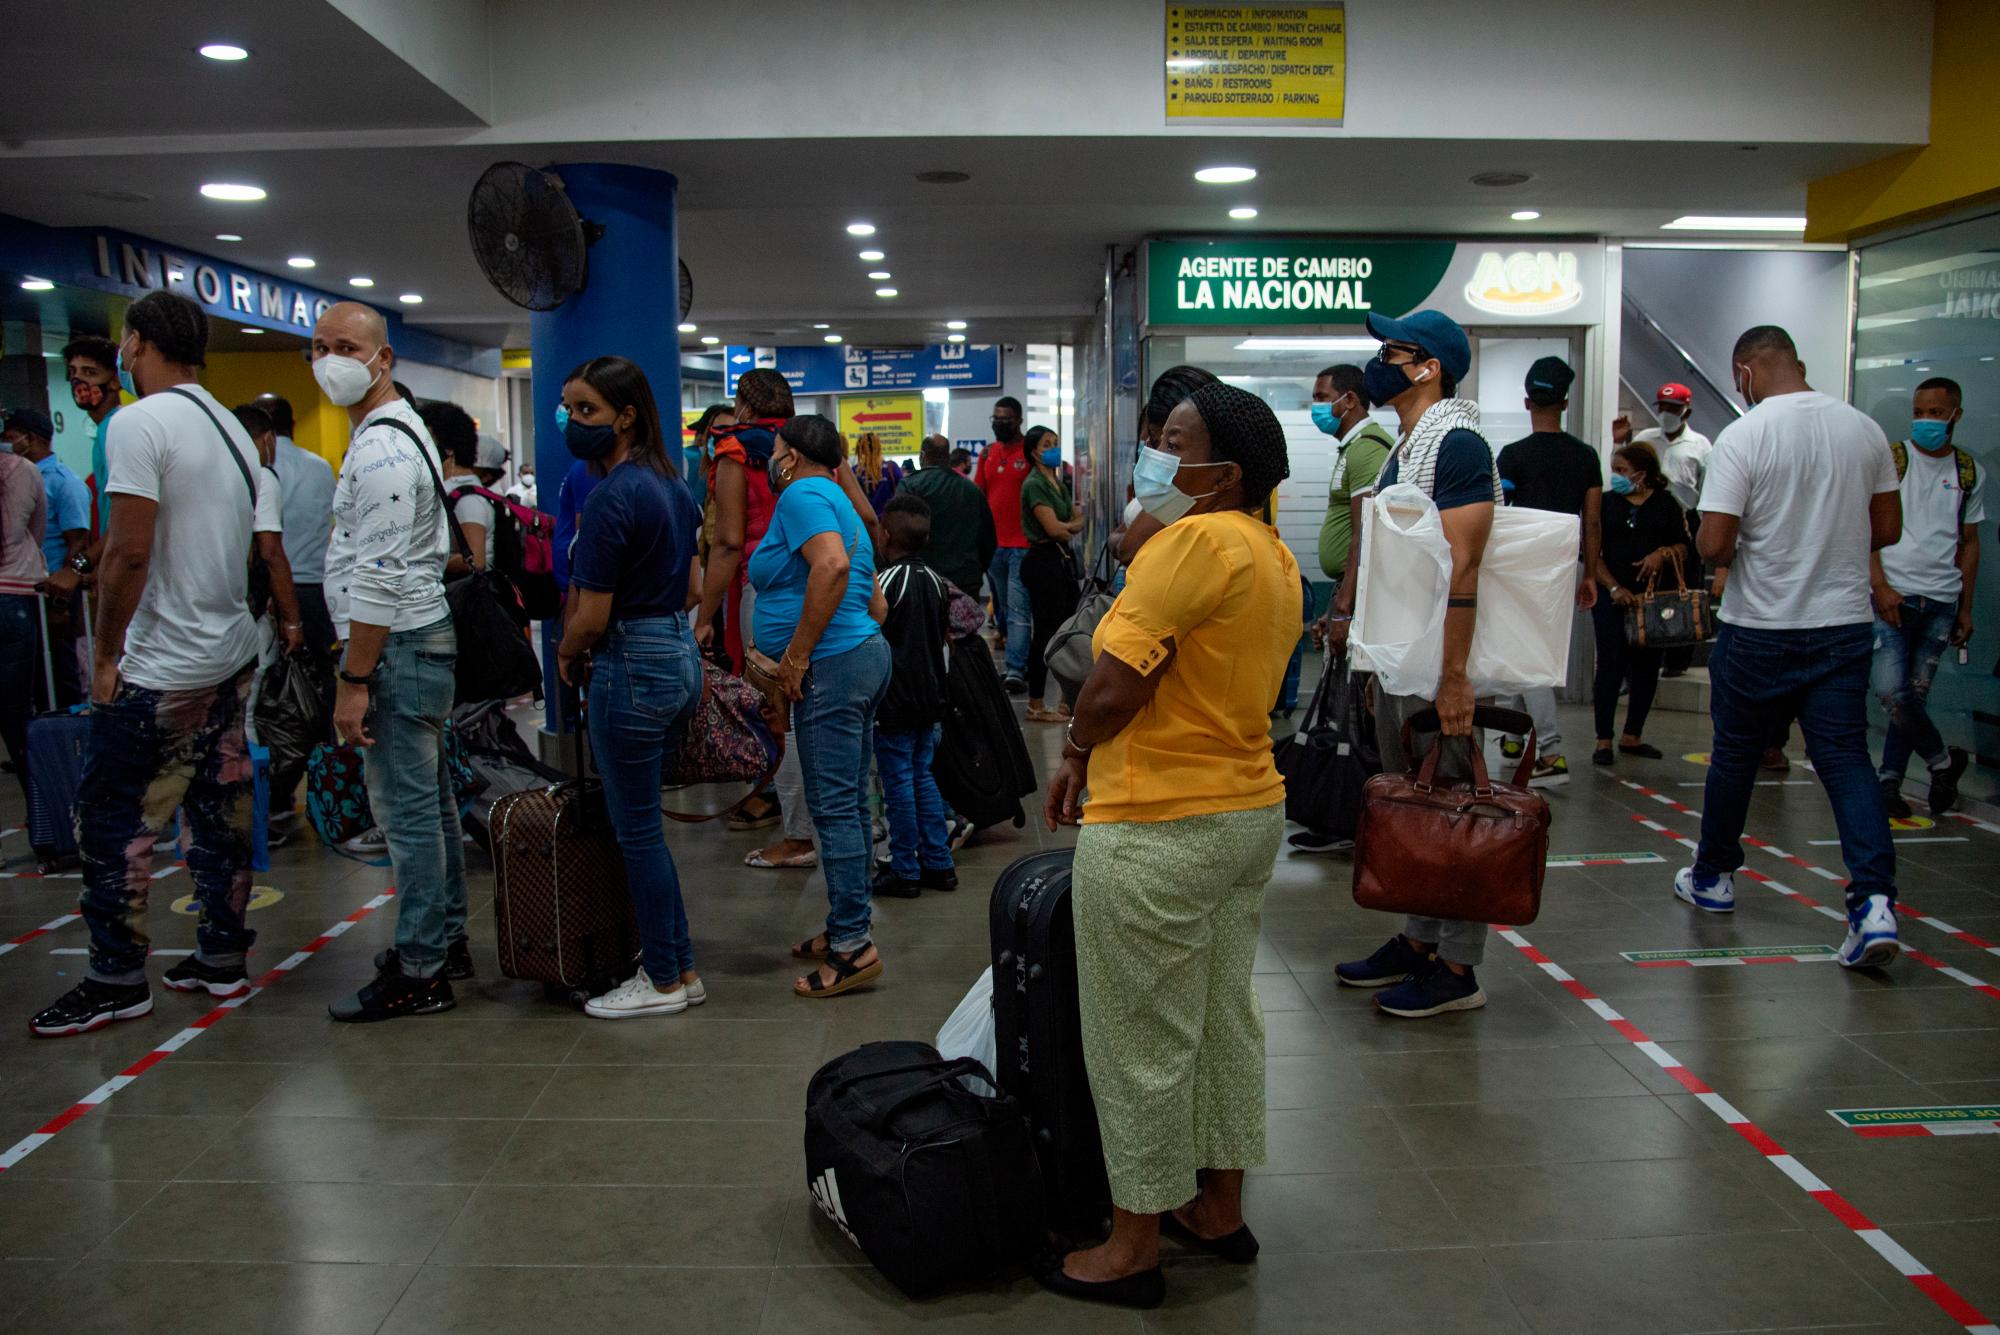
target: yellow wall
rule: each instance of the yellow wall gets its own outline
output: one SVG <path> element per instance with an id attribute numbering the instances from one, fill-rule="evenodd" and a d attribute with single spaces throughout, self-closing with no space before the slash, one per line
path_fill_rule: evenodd
<path id="1" fill-rule="evenodd" d="M 226 406 L 249 402 L 266 392 L 286 397 L 294 410 L 296 426 L 294 441 L 302 448 L 321 454 L 338 470 L 350 437 L 350 425 L 345 411 L 328 402 L 312 376 L 310 366 L 296 350 L 267 352 L 211 354 L 201 377 L 203 384 Z"/>
<path id="2" fill-rule="evenodd" d="M 2000 101 L 1993 96 L 1990 73 L 2000 65 L 2000 4 L 1990 0 L 1937 0 L 1932 54 L 1930 143 L 1811 183 L 1808 188 L 1806 241 L 1837 242 L 1942 215 L 1990 199 L 2000 199 Z"/>

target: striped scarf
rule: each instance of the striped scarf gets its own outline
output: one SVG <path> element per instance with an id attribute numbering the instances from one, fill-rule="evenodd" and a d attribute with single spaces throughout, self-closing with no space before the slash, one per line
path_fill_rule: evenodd
<path id="1" fill-rule="evenodd" d="M 1462 429 L 1480 433 L 1479 407 L 1472 400 L 1446 397 L 1426 410 L 1418 422 L 1397 445 L 1391 457 L 1402 460 L 1398 467 L 1398 481 L 1415 485 L 1428 496 L 1434 496 L 1437 459 L 1445 437 L 1450 431 Z M 1496 466 L 1490 465 L 1493 499 L 1496 505 L 1503 502 L 1504 494 Z"/>

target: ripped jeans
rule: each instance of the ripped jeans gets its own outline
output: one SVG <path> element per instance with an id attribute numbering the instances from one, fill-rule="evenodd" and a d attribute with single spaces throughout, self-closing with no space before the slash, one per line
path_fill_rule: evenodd
<path id="1" fill-rule="evenodd" d="M 1911 595 L 1900 605 L 1900 626 L 1892 626 L 1878 616 L 1875 620 L 1870 688 L 1890 716 L 1879 778 L 1901 782 L 1913 751 L 1929 768 L 1940 768 L 1949 761 L 1945 741 L 1927 713 L 1926 702 L 1938 665 L 1949 644 L 1956 620 L 1956 602 Z"/>
<path id="2" fill-rule="evenodd" d="M 187 863 L 199 912 L 196 933 L 199 959 L 214 966 L 240 964 L 257 935 L 244 922 L 251 890 L 252 770 L 244 729 L 244 709 L 255 662 L 215 686 L 170 692 L 124 683 L 112 703 L 92 706 L 78 805 L 78 840 L 84 880 L 80 909 L 90 933 L 89 978 L 118 986 L 143 982 L 150 941 L 143 922 L 153 880 L 152 858 L 156 842 L 179 808 L 191 837 Z"/>

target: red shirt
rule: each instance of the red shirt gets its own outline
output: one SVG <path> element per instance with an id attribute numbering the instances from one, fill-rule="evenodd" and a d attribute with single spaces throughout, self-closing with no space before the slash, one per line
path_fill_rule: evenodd
<path id="1" fill-rule="evenodd" d="M 999 548 L 1026 548 L 1029 544 L 1021 525 L 1021 489 L 1029 473 L 1025 437 L 1010 443 L 996 442 L 990 444 L 980 456 L 974 480 L 984 494 L 993 515 Z"/>

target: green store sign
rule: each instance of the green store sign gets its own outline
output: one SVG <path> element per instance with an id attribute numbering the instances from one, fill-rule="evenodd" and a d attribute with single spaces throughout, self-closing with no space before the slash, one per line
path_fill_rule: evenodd
<path id="1" fill-rule="evenodd" d="M 1157 240 L 1148 243 L 1146 261 L 1148 324 L 1158 326 L 1219 325 L 1223 326 L 1361 324 L 1372 311 L 1396 317 L 1418 308 L 1438 287 L 1458 250 L 1452 242 L 1231 239 L 1227 240 Z"/>

